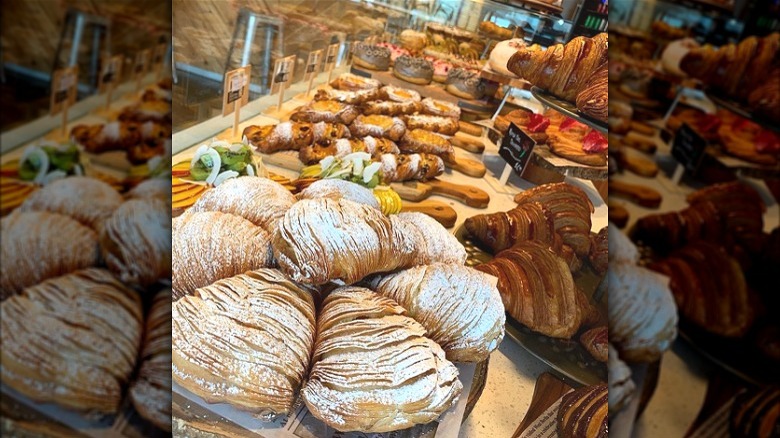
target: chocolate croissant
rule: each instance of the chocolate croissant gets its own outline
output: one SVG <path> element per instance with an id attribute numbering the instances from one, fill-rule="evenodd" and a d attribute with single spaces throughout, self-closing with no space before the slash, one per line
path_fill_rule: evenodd
<path id="1" fill-rule="evenodd" d="M 492 351 L 497 348 L 504 336 L 504 309 L 499 292 L 486 274 L 462 265 L 437 263 L 432 265 L 421 266 L 372 279 L 369 287 L 384 296 L 395 300 L 399 305 L 408 310 L 410 316 L 426 328 L 429 337 L 444 349 L 448 360 L 455 362 L 478 362 L 486 359 Z"/>
<path id="2" fill-rule="evenodd" d="M 303 401 L 311 413 L 330 427 L 340 431 L 356 431 L 366 433 L 381 433 L 403 429 L 435 420 L 455 403 L 462 390 L 457 368 L 445 358 L 445 353 L 439 345 L 425 337 L 426 329 L 405 314 L 405 310 L 393 301 L 364 288 L 344 287 L 335 290 L 326 299 L 318 319 L 316 344 L 312 360 L 313 365 L 306 384 L 302 390 Z"/>
<path id="3" fill-rule="evenodd" d="M 315 336 L 315 307 L 311 291 L 288 280 L 276 270 L 261 269 L 221 280 L 173 303 L 172 316 L 172 375 L 177 383 L 210 403 L 227 403 L 266 419 L 289 414 L 292 410 L 299 388 L 307 373 Z"/>
<path id="4" fill-rule="evenodd" d="M 541 204 L 536 202 L 529 202 L 518 206 L 506 212 L 500 212 L 476 215 L 466 219 L 464 225 L 469 234 L 481 244 L 487 247 L 495 254 L 508 248 L 520 241 L 537 240 L 552 246 L 555 242 L 556 235 L 552 213 Z"/>
<path id="5" fill-rule="evenodd" d="M 217 212 L 188 212 L 172 220 L 172 286 L 174 299 L 178 299 L 218 280 L 240 274 L 249 270 L 270 266 L 273 262 L 269 234 L 244 218 L 227 213 Z"/>

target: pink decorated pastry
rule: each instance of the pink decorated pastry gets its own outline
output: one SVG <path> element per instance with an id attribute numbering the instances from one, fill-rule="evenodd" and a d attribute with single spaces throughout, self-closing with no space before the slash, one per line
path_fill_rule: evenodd
<path id="1" fill-rule="evenodd" d="M 433 61 L 433 67 L 434 71 L 433 80 L 437 82 L 444 83 L 446 82 L 448 73 L 454 67 L 450 62 L 439 60 Z"/>
<path id="2" fill-rule="evenodd" d="M 378 43 L 377 46 L 386 48 L 390 50 L 390 54 L 391 64 L 392 66 L 394 64 L 396 59 L 400 56 L 405 56 L 411 55 L 409 51 L 401 47 L 391 43 L 384 42 L 382 43 Z"/>

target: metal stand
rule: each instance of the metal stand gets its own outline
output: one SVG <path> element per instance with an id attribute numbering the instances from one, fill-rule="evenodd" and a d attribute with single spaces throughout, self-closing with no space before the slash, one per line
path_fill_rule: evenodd
<path id="1" fill-rule="evenodd" d="M 90 57 L 85 68 L 80 66 L 80 83 L 87 84 L 85 92 L 92 93 L 97 89 L 101 55 L 106 54 L 110 55 L 110 48 L 108 43 L 111 37 L 111 24 L 109 19 L 70 8 L 67 12 L 56 54 L 55 61 L 52 67 L 52 75 L 55 70 L 65 67 L 77 66 L 79 51 L 86 29 L 92 30 L 93 36 L 89 53 Z M 66 60 L 63 66 L 59 60 Z M 68 53 L 64 53 L 67 47 L 69 47 Z"/>

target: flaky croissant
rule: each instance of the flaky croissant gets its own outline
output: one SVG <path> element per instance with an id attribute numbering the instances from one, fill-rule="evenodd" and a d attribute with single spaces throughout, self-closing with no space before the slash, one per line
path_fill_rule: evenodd
<path id="1" fill-rule="evenodd" d="M 228 213 L 216 212 L 189 212 L 172 220 L 172 283 L 174 300 L 193 292 L 198 288 L 206 286 L 219 279 L 231 277 L 250 270 L 270 266 L 273 260 L 270 245 L 270 236 L 263 229 L 240 217 Z"/>
<path id="2" fill-rule="evenodd" d="M 0 304 L 0 334 L 2 338 L 2 366 L 0 370 L 3 384 L 38 402 L 52 402 L 76 410 L 115 413 L 119 410 L 123 397 L 123 389 L 134 369 L 142 334 L 142 303 L 137 293 L 125 287 L 106 270 L 91 268 L 48 280 L 24 290 L 22 294 L 11 297 Z"/>
<path id="3" fill-rule="evenodd" d="M 304 402 L 311 413 L 329 426 L 341 431 L 358 431 L 366 433 L 380 433 L 398 430 L 433 421 L 454 404 L 462 390 L 456 367 L 445 358 L 445 354 L 439 345 L 425 337 L 425 328 L 405 315 L 405 311 L 396 302 L 363 288 L 345 287 L 333 291 L 325 301 L 318 319 L 317 336 L 311 372 L 302 392 Z"/>
<path id="4" fill-rule="evenodd" d="M 446 353 L 447 359 L 456 362 L 478 362 L 486 359 L 491 352 L 497 348 L 503 338 L 505 318 L 501 296 L 486 274 L 460 264 L 436 264 L 417 267 L 395 273 L 374 278 L 369 282 L 371 289 L 396 301 L 399 305 L 408 310 L 408 314 L 427 329 L 427 336 L 440 345 Z"/>
<path id="5" fill-rule="evenodd" d="M 171 222 L 169 205 L 159 199 L 141 200 L 136 199 L 125 201 L 104 224 L 100 239 L 102 254 L 107 266 L 123 283 L 145 287 L 152 285 L 159 279 L 171 278 Z"/>
<path id="6" fill-rule="evenodd" d="M 189 210 L 194 212 L 215 211 L 233 214 L 244 218 L 271 234 L 275 231 L 277 223 L 289 209 L 295 201 L 295 197 L 280 184 L 270 179 L 247 176 L 227 180 L 216 187 L 206 191 Z"/>
<path id="7" fill-rule="evenodd" d="M 21 211 L 46 211 L 66 215 L 98 231 L 103 221 L 109 217 L 123 201 L 122 196 L 110 185 L 98 179 L 86 177 L 73 176 L 55 181 L 30 195 L 21 206 Z"/>
<path id="8" fill-rule="evenodd" d="M 288 280 L 276 270 L 262 269 L 219 281 L 175 302 L 172 311 L 172 371 L 174 380 L 180 385 L 210 403 L 227 403 L 265 418 L 288 414 L 292 408 L 300 385 L 306 376 L 315 336 L 315 308 L 311 292 Z"/>
<path id="9" fill-rule="evenodd" d="M 489 248 L 494 254 L 510 247 L 519 241 L 537 240 L 552 246 L 555 242 L 556 235 L 552 213 L 541 204 L 537 202 L 530 202 L 516 206 L 510 211 L 476 215 L 466 219 L 464 225 L 469 234 L 481 244 Z"/>
<path id="10" fill-rule="evenodd" d="M 0 235 L 2 236 L 0 272 L 0 298 L 4 298 L 49 278 L 60 276 L 79 269 L 95 266 L 98 262 L 99 256 L 98 236 L 94 231 L 67 216 L 46 212 L 28 212 L 14 211 L 0 221 Z"/>

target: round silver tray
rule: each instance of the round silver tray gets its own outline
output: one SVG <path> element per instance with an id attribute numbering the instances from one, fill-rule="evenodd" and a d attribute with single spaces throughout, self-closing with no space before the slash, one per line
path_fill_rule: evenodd
<path id="1" fill-rule="evenodd" d="M 552 108 L 561 113 L 598 131 L 605 134 L 609 132 L 608 124 L 596 120 L 582 113 L 571 103 L 558 98 L 534 85 L 530 91 L 534 97 L 545 105 Z"/>

